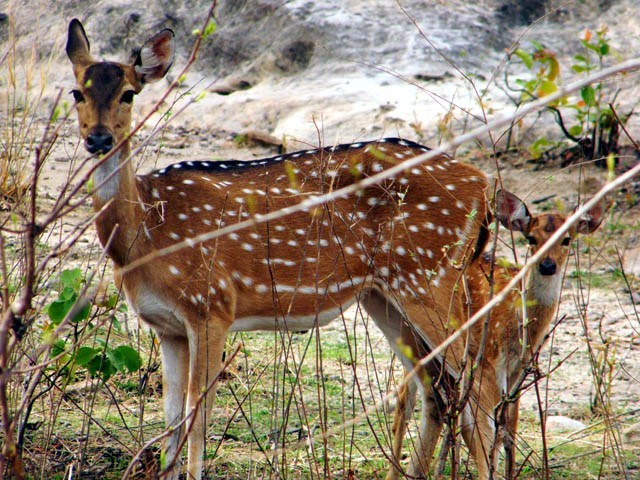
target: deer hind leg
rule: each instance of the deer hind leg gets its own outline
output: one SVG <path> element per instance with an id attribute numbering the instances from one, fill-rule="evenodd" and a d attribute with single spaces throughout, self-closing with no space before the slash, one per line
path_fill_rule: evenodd
<path id="1" fill-rule="evenodd" d="M 435 450 L 438 441 L 443 428 L 442 407 L 442 402 L 439 398 L 439 394 L 427 386 L 423 386 L 420 390 L 422 397 L 422 410 L 421 419 L 417 442 L 412 455 L 411 467 L 409 471 L 409 478 L 431 478 L 429 474 L 429 469 Z"/>
<path id="2" fill-rule="evenodd" d="M 386 476 L 386 480 L 397 480 L 401 476 L 400 462 L 402 454 L 403 441 L 407 430 L 407 423 L 415 408 L 417 387 L 414 381 L 402 385 L 399 391 L 394 414 L 394 418 L 392 428 L 393 439 L 392 450 L 392 463 Z"/>
<path id="3" fill-rule="evenodd" d="M 415 408 L 417 388 L 415 382 L 411 382 L 403 384 L 398 394 L 398 397 L 394 414 L 394 418 L 392 427 L 393 441 L 392 449 L 393 461 L 386 478 L 389 480 L 396 480 L 399 476 L 401 472 L 399 468 L 402 452 L 403 442 L 407 428 L 407 423 L 411 417 Z"/>
<path id="4" fill-rule="evenodd" d="M 415 405 L 415 392 L 420 390 L 422 399 L 422 416 L 416 448 L 412 458 L 412 465 L 411 470 L 426 477 L 433 454 L 442 429 L 441 404 L 429 381 L 425 371 L 420 371 L 407 389 L 407 400 L 401 413 L 396 410 L 393 429 L 394 433 L 393 448 L 394 462 L 386 475 L 389 480 L 399 478 L 401 472 L 398 468 L 402 447 L 402 442 L 406 429 L 406 422 L 410 416 Z M 407 370 L 413 369 L 416 359 L 426 356 L 425 346 L 418 336 L 416 331 L 403 314 L 382 293 L 375 290 L 371 290 L 362 295 L 360 302 L 381 330 Z M 413 358 L 408 358 L 406 354 L 407 346 L 412 352 Z M 428 310 L 424 308 L 424 314 L 429 314 Z"/>
<path id="5" fill-rule="evenodd" d="M 415 407 L 416 399 L 416 393 L 420 390 L 422 398 L 421 420 L 417 440 L 413 449 L 411 464 L 409 471 L 409 478 L 429 478 L 429 468 L 439 439 L 443 428 L 443 418 L 442 413 L 445 409 L 445 405 L 441 398 L 439 393 L 430 386 L 430 382 L 425 378 L 421 381 L 418 377 L 401 388 L 396 406 L 392 431 L 394 435 L 393 440 L 393 454 L 394 462 L 390 467 L 385 480 L 394 480 L 399 479 L 402 472 L 398 465 L 401 456 L 403 440 L 407 429 L 407 423 Z"/>
<path id="6" fill-rule="evenodd" d="M 188 430 L 188 459 L 187 478 L 191 480 L 200 480 L 203 468 L 203 457 L 205 446 L 206 430 L 215 398 L 217 378 L 221 370 L 224 345 L 227 331 L 227 322 L 222 322 L 218 319 L 199 318 L 195 328 L 188 332 L 190 357 L 189 370 L 189 384 L 187 396 L 187 412 L 191 418 L 186 422 Z"/>

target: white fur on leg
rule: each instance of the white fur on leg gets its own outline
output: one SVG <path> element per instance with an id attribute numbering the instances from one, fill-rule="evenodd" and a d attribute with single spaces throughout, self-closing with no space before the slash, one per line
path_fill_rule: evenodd
<path id="1" fill-rule="evenodd" d="M 183 419 L 188 379 L 187 369 L 188 365 L 188 346 L 185 338 L 166 337 L 161 339 L 160 344 L 163 368 L 163 391 L 166 427 L 171 429 Z M 175 462 L 175 466 L 166 478 L 173 480 L 177 480 L 180 469 L 180 453 L 178 449 L 185 428 L 181 427 L 174 430 L 166 439 L 163 451 L 163 455 L 165 463 L 161 468 L 165 468 Z M 169 370 L 170 365 L 173 369 Z"/>

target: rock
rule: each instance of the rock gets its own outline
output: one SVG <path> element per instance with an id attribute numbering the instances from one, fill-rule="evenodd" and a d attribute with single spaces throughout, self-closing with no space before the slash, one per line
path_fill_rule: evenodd
<path id="1" fill-rule="evenodd" d="M 624 445 L 628 448 L 632 448 L 636 449 L 640 448 L 640 423 L 636 423 L 636 424 L 629 427 L 625 429 L 622 436 Z"/>
<path id="2" fill-rule="evenodd" d="M 565 416 L 548 416 L 546 422 L 546 427 L 547 433 L 557 434 L 560 433 L 572 433 L 586 429 L 587 425 L 579 421 L 570 418 Z"/>
<path id="3" fill-rule="evenodd" d="M 327 0 L 322 2 L 267 0 L 218 0 L 216 15 L 217 31 L 204 42 L 187 84 L 208 86 L 205 90 L 227 94 L 224 99 L 212 94 L 186 111 L 181 122 L 239 132 L 259 129 L 279 138 L 296 137 L 309 146 L 317 143 L 317 125 L 321 125 L 324 145 L 386 135 L 416 137 L 416 124 L 428 140 L 450 107 L 448 100 L 477 114 L 478 100 L 456 67 L 474 78 L 478 89 L 490 88 L 484 102 L 498 115 L 513 105 L 491 81 L 513 41 L 520 41 L 526 49 L 534 39 L 556 50 L 567 68 L 580 45 L 578 37 L 585 26 L 593 30 L 603 23 L 610 26 L 611 45 L 622 60 L 640 51 L 640 30 L 636 0 L 574 2 L 560 9 L 551 1 L 486 0 L 482 2 L 424 2 L 420 0 L 405 0 L 400 4 L 389 0 Z M 93 2 L 52 2 L 43 10 L 41 0 L 24 0 L 1 12 L 0 33 L 11 19 L 15 25 L 15 49 L 27 60 L 34 46 L 37 58 L 58 63 L 49 72 L 48 84 L 52 98 L 59 87 L 73 82 L 62 41 L 50 41 L 64 38 L 69 19 L 76 17 L 84 22 L 95 57 L 126 61 L 136 47 L 161 28 L 171 28 L 176 32 L 177 58 L 172 74 L 177 74 L 189 55 L 194 41 L 192 31 L 201 27 L 211 4 L 210 0 L 189 0 L 177 3 L 169 0 L 146 1 L 145 8 L 126 0 L 97 0 Z M 637 99 L 640 88 L 630 77 L 622 99 Z M 147 91 L 136 103 L 141 112 L 155 96 Z M 40 11 L 37 30 L 33 28 L 32 11 Z M 162 92 L 165 86 L 161 81 L 146 90 Z M 8 40 L 0 36 L 0 48 L 6 52 Z M 49 41 L 42 41 L 42 31 L 50 32 Z M 388 106 L 393 113 L 381 112 L 380 105 Z M 417 79 L 420 89 L 405 79 Z M 627 126 L 633 129 L 634 115 Z"/>
<path id="4" fill-rule="evenodd" d="M 636 245 L 632 247 L 624 250 L 623 253 L 622 260 L 624 269 L 627 274 L 631 274 L 636 276 L 640 276 L 640 246 Z M 637 303 L 634 297 L 633 302 Z"/>
<path id="5" fill-rule="evenodd" d="M 530 19 L 546 14 L 521 41 L 526 49 L 531 40 L 538 40 L 567 55 L 566 68 L 579 45 L 578 37 L 585 26 L 595 28 L 601 23 L 613 24 L 610 43 L 622 60 L 640 50 L 640 27 L 633 12 L 635 0 L 618 0 L 605 7 L 594 0 L 571 4 L 565 17 L 559 15 L 551 1 L 486 0 L 482 2 L 432 2 L 428 7 L 420 0 L 402 1 L 403 10 L 393 0 L 328 0 L 324 2 L 265 0 L 219 0 L 216 13 L 217 31 L 206 40 L 183 86 L 193 87 L 193 94 L 210 93 L 189 107 L 174 124 L 213 131 L 242 132 L 259 130 L 291 145 L 318 146 L 399 135 L 434 146 L 438 141 L 436 134 L 447 114 L 455 118 L 447 128 L 452 134 L 479 124 L 473 117 L 449 108 L 449 99 L 481 119 L 476 96 L 454 65 L 473 78 L 478 90 L 489 89 L 484 103 L 495 116 L 512 109 L 512 103 L 493 82 L 494 76 L 502 79 L 505 50 L 524 33 Z M 60 42 L 43 42 L 34 31 L 30 11 L 37 10 L 41 2 L 26 0 L 7 12 L 15 23 L 16 50 L 27 60 L 35 46 L 36 57 L 53 61 L 47 77 L 50 98 L 63 86 L 63 100 L 69 102 L 68 92 L 74 80 L 63 47 L 69 18 L 78 17 L 84 22 L 94 57 L 126 61 L 134 49 L 160 28 L 172 28 L 176 34 L 176 62 L 170 74 L 177 76 L 193 46 L 193 30 L 201 27 L 211 2 L 203 0 L 189 0 L 177 3 L 167 0 L 151 0 L 143 8 L 125 0 L 97 0 L 93 2 L 54 2 L 39 18 L 38 31 L 47 31 Z M 135 122 L 147 112 L 166 87 L 165 81 L 149 85 L 136 101 Z M 633 86 L 639 94 L 627 89 L 619 98 L 630 99 L 640 96 L 640 85 Z M 629 122 L 640 122 L 640 116 L 633 116 Z M 0 48 L 8 49 L 0 37 Z"/>

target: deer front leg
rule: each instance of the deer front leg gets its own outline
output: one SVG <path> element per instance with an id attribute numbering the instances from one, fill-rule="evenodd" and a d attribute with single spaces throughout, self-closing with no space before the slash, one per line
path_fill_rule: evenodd
<path id="1" fill-rule="evenodd" d="M 188 461 L 187 478 L 191 480 L 201 480 L 207 425 L 214 402 L 216 391 L 216 385 L 221 368 L 224 345 L 229 323 L 215 317 L 210 319 L 201 319 L 193 330 L 189 331 L 189 349 L 190 353 L 189 376 L 189 384 L 187 398 L 187 413 L 192 417 L 187 421 L 188 435 Z"/>
<path id="2" fill-rule="evenodd" d="M 175 428 L 167 438 L 164 443 L 162 469 L 168 471 L 168 479 L 173 480 L 178 478 L 180 463 L 180 453 L 179 449 L 184 431 L 184 426 L 175 427 L 183 420 L 185 399 L 187 394 L 189 367 L 189 354 L 187 338 L 165 336 L 160 338 L 160 348 L 163 368 L 162 372 L 165 425 L 168 429 Z"/>

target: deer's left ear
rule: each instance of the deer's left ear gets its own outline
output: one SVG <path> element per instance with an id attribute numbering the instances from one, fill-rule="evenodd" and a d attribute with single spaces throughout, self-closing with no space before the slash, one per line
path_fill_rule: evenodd
<path id="1" fill-rule="evenodd" d="M 135 60 L 133 65 L 138 79 L 142 84 L 154 82 L 164 77 L 171 66 L 173 62 L 175 50 L 175 44 L 174 40 L 175 36 L 173 31 L 169 29 L 165 29 L 152 37 L 143 45 Z"/>
<path id="2" fill-rule="evenodd" d="M 589 234 L 598 229 L 604 218 L 605 208 L 604 202 L 600 202 L 590 209 L 589 211 L 585 212 L 576 225 L 576 233 Z"/>

